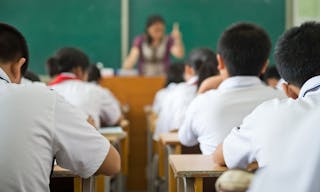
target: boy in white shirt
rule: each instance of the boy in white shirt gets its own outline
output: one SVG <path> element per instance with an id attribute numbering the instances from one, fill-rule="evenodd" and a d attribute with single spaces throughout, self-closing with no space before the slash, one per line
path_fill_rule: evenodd
<path id="1" fill-rule="evenodd" d="M 18 191 L 40 191 L 49 192 L 49 181 L 52 164 L 54 157 L 56 157 L 57 164 L 74 172 L 74 173 L 86 178 L 94 174 L 102 174 L 111 175 L 120 171 L 120 158 L 118 153 L 102 135 L 98 132 L 86 121 L 86 117 L 67 102 L 55 92 L 40 84 L 19 85 L 22 76 L 28 67 L 28 51 L 26 42 L 22 34 L 14 28 L 6 24 L 0 23 L 0 106 L 4 109 L 0 111 L 0 181 L 1 191 L 11 192 Z"/>
<path id="2" fill-rule="evenodd" d="M 294 27 L 287 32 L 278 40 L 275 51 L 275 57 L 278 69 L 281 76 L 287 83 L 283 83 L 283 88 L 289 99 L 280 100 L 276 99 L 264 103 L 258 107 L 249 115 L 245 118 L 240 126 L 233 129 L 223 142 L 216 150 L 213 157 L 216 163 L 226 165 L 230 168 L 246 168 L 248 164 L 254 161 L 258 162 L 260 168 L 266 168 L 278 164 L 276 155 L 278 151 L 285 154 L 291 150 L 296 150 L 285 144 L 291 140 L 299 138 L 300 129 L 304 129 L 304 122 L 310 111 L 319 108 L 320 102 L 320 23 L 306 23 L 298 27 Z M 295 161 L 304 161 L 305 157 L 301 150 L 301 159 L 289 159 L 284 166 L 295 169 Z M 308 150 L 317 150 L 317 147 L 311 145 L 305 148 Z M 298 167 L 305 171 L 304 167 Z"/>
<path id="3" fill-rule="evenodd" d="M 187 110 L 185 119 L 179 131 L 179 138 L 182 144 L 188 146 L 193 146 L 199 143 L 201 152 L 206 155 L 212 154 L 215 150 L 218 144 L 225 138 L 232 128 L 240 123 L 244 117 L 250 113 L 256 106 L 267 100 L 274 98 L 285 97 L 282 93 L 264 85 L 260 80 L 258 76 L 264 72 L 268 63 L 268 59 L 271 47 L 271 42 L 266 32 L 261 28 L 253 24 L 245 23 L 238 23 L 230 27 L 224 31 L 218 42 L 218 52 L 217 56 L 219 73 L 223 80 L 217 90 L 208 91 L 196 97 L 189 106 Z"/>
<path id="4" fill-rule="evenodd" d="M 110 91 L 92 83 L 85 82 L 86 76 L 86 70 L 89 65 L 89 60 L 86 54 L 79 49 L 66 47 L 61 49 L 52 57 L 47 62 L 50 67 L 56 66 L 58 74 L 55 78 L 49 85 L 52 88 L 65 98 L 70 103 L 79 108 L 94 120 L 94 124 L 98 129 L 103 124 L 110 125 L 114 125 L 118 123 L 122 116 L 119 102 L 117 100 Z"/>
<path id="5" fill-rule="evenodd" d="M 186 62 L 184 75 L 185 83 L 181 83 L 177 85 L 175 89 L 167 95 L 166 99 L 163 103 L 163 108 L 159 115 L 157 122 L 156 129 L 154 135 L 154 140 L 158 140 L 160 134 L 169 132 L 173 130 L 177 130 L 181 125 L 185 116 L 185 112 L 188 106 L 193 99 L 197 93 L 197 89 L 203 80 L 218 73 L 217 68 L 217 62 L 215 53 L 211 50 L 207 48 L 197 48 L 192 51 L 189 55 L 188 61 Z"/>
<path id="6" fill-rule="evenodd" d="M 174 89 L 179 83 L 184 82 L 183 76 L 184 70 L 184 64 L 182 63 L 172 63 L 169 67 L 166 76 L 167 76 L 166 79 L 165 88 L 162 89 L 157 92 L 153 103 L 152 109 L 154 113 L 159 114 L 163 106 L 164 101 L 165 101 L 167 96 L 170 92 L 174 90 Z"/>

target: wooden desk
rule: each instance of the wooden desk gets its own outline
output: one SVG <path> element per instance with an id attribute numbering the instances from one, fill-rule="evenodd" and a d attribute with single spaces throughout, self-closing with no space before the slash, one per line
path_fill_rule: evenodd
<path id="1" fill-rule="evenodd" d="M 168 158 L 170 154 L 181 154 L 181 144 L 178 137 L 178 133 L 176 132 L 172 133 L 160 134 L 159 139 L 158 145 L 159 145 L 158 149 L 159 159 L 159 168 L 158 172 L 160 177 L 165 178 L 167 177 L 168 173 L 165 172 L 168 170 Z"/>
<path id="2" fill-rule="evenodd" d="M 66 177 L 75 179 L 74 180 L 74 192 L 95 192 L 95 180 L 94 176 L 91 177 L 87 179 L 84 179 L 73 173 L 70 170 L 62 168 L 58 166 L 55 166 L 54 169 L 52 177 L 55 178 L 66 178 Z"/>
<path id="3" fill-rule="evenodd" d="M 208 177 L 219 177 L 228 168 L 219 166 L 214 164 L 211 156 L 199 155 L 169 155 L 169 192 L 173 192 L 187 190 L 194 189 L 195 192 L 203 192 L 203 178 Z"/>
<path id="4" fill-rule="evenodd" d="M 123 177 L 127 176 L 128 170 L 128 157 L 129 149 L 128 151 L 129 144 L 128 139 L 128 135 L 126 131 L 122 131 L 124 132 L 112 134 L 114 133 L 100 133 L 105 137 L 106 137 L 115 148 L 119 151 L 121 159 L 121 174 L 116 175 L 117 186 L 117 190 L 120 191 L 124 191 L 125 184 L 124 180 L 126 179 Z M 110 190 L 110 177 L 102 176 L 98 176 L 96 180 L 97 190 L 97 192 L 104 192 L 106 188 Z M 128 130 L 128 126 L 126 129 Z M 107 129 L 109 128 L 104 128 Z"/>

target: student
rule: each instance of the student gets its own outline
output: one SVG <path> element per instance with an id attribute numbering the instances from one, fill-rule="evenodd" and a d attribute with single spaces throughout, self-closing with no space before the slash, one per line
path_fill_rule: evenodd
<path id="1" fill-rule="evenodd" d="M 281 78 L 279 73 L 278 72 L 277 68 L 274 66 L 270 66 L 263 75 L 263 79 L 264 81 L 267 85 L 272 87 L 276 89 L 282 90 L 282 83 L 284 83 L 283 79 Z"/>
<path id="2" fill-rule="evenodd" d="M 184 71 L 184 64 L 182 63 L 172 63 L 169 67 L 166 79 L 165 88 L 162 89 L 157 92 L 153 103 L 153 107 L 152 108 L 154 113 L 158 114 L 160 113 L 162 106 L 163 108 L 163 103 L 167 95 L 180 83 L 184 81 L 183 75 Z"/>
<path id="3" fill-rule="evenodd" d="M 21 79 L 21 84 L 27 84 L 35 82 L 41 82 L 41 81 L 38 75 L 34 73 L 31 71 L 27 70 Z"/>
<path id="4" fill-rule="evenodd" d="M 158 119 L 154 136 L 154 140 L 158 140 L 159 134 L 166 133 L 170 131 L 179 129 L 183 121 L 186 109 L 190 103 L 196 95 L 198 87 L 199 87 L 203 80 L 218 73 L 217 68 L 217 63 L 216 56 L 214 52 L 208 48 L 197 48 L 190 53 L 188 61 L 186 62 L 184 75 L 185 83 L 181 83 L 165 98 L 168 98 L 164 101 L 163 108 Z"/>
<path id="5" fill-rule="evenodd" d="M 278 97 L 283 97 L 282 93 L 264 85 L 259 79 L 259 75 L 263 73 L 268 63 L 268 57 L 270 52 L 271 44 L 267 33 L 261 28 L 253 24 L 245 23 L 238 23 L 231 26 L 224 31 L 218 42 L 218 52 L 217 57 L 218 63 L 218 68 L 223 79 L 217 90 L 212 90 L 200 95 L 193 100 L 187 110 L 185 119 L 179 131 L 179 138 L 182 144 L 188 146 L 193 146 L 199 143 L 201 152 L 206 155 L 212 154 L 218 145 L 225 138 L 232 128 L 240 123 L 244 117 L 250 113 L 255 107 L 264 101 Z"/>
<path id="6" fill-rule="evenodd" d="M 56 157 L 57 164 L 72 171 L 79 176 L 86 178 L 94 174 L 101 174 L 112 175 L 120 171 L 120 158 L 118 153 L 103 136 L 96 131 L 91 125 L 87 123 L 86 118 L 82 113 L 69 104 L 60 96 L 54 91 L 50 90 L 45 86 L 38 84 L 19 85 L 22 76 L 28 68 L 28 51 L 26 42 L 21 33 L 14 28 L 6 24 L 0 23 L 0 104 L 3 110 L 0 113 L 0 125 L 1 129 L 0 138 L 0 181 L 1 191 L 11 192 L 12 191 L 38 191 L 49 192 L 49 180 L 52 167 L 53 158 Z"/>
<path id="7" fill-rule="evenodd" d="M 217 149 L 214 154 L 214 160 L 219 164 L 226 165 L 230 168 L 246 168 L 250 162 L 257 161 L 260 167 L 264 168 L 278 164 L 276 155 L 274 161 L 269 161 L 274 151 L 278 151 L 277 148 L 282 149 L 281 153 L 286 153 L 291 150 L 295 150 L 291 145 L 288 149 L 281 146 L 287 142 L 300 137 L 298 129 L 304 129 L 304 120 L 308 115 L 311 110 L 318 108 L 320 101 L 320 23 L 306 23 L 298 27 L 294 27 L 282 35 L 277 43 L 275 51 L 275 57 L 280 75 L 287 83 L 283 84 L 284 91 L 290 99 L 280 100 L 276 99 L 264 103 L 258 107 L 248 116 L 243 121 L 241 126 L 234 128 Z M 301 151 L 301 159 L 291 159 L 282 166 L 294 169 L 294 162 L 303 160 L 305 151 Z M 308 151 L 318 150 L 317 146 L 311 145 L 305 148 Z M 305 167 L 298 167 L 303 170 Z"/>
<path id="8" fill-rule="evenodd" d="M 272 154 L 270 157 L 270 164 L 265 168 L 259 171 L 256 175 L 250 191 L 253 192 L 287 191 L 294 192 L 313 192 L 320 191 L 320 183 L 319 185 L 320 171 L 320 130 L 318 125 L 320 110 L 315 108 L 314 110 L 308 112 L 303 118 L 302 122 L 291 126 L 289 132 L 293 132 L 290 136 L 290 138 L 278 140 L 273 140 L 275 143 L 269 143 L 273 148 Z M 283 129 L 281 134 L 286 134 L 287 130 Z"/>
<path id="9" fill-rule="evenodd" d="M 91 82 L 97 84 L 99 84 L 100 81 L 102 77 L 101 78 L 101 73 L 99 68 L 94 64 L 93 64 L 89 65 L 89 66 L 87 70 L 87 76 L 86 81 Z"/>
<path id="10" fill-rule="evenodd" d="M 101 124 L 101 121 L 109 125 L 114 125 L 118 123 L 122 117 L 121 112 L 120 106 L 118 102 L 109 90 L 105 89 L 93 84 L 89 83 L 83 81 L 86 75 L 86 70 L 89 65 L 89 59 L 83 52 L 78 49 L 74 48 L 70 48 L 66 47 L 59 50 L 53 57 L 49 58 L 47 62 L 52 66 L 56 65 L 58 70 L 58 74 L 54 80 L 48 85 L 55 90 L 60 94 L 68 101 L 75 106 L 79 107 L 84 112 L 94 120 L 95 126 L 99 128 Z"/>

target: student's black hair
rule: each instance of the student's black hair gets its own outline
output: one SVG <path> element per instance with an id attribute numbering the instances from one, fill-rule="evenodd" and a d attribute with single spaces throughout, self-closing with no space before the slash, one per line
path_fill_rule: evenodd
<path id="1" fill-rule="evenodd" d="M 320 75 L 320 22 L 307 22 L 298 27 L 294 27 L 289 30 L 282 35 L 279 39 L 276 45 L 274 56 L 277 63 L 277 68 L 281 76 L 285 80 L 289 83 L 301 88 L 306 81 L 311 78 L 315 76 Z"/>
<path id="2" fill-rule="evenodd" d="M 197 83 L 198 87 L 201 85 L 202 81 L 211 76 L 217 75 L 219 73 L 217 68 L 218 64 L 215 52 L 208 48 L 196 48 L 191 51 L 189 55 L 188 60 L 186 64 L 192 67 L 199 78 Z"/>
<path id="3" fill-rule="evenodd" d="M 229 76 L 259 76 L 262 69 L 269 56 L 271 48 L 271 42 L 269 37 L 267 33 L 260 27 L 254 24 L 241 22 L 236 24 L 232 25 L 223 32 L 218 42 L 217 51 L 221 56 L 226 66 Z"/>
<path id="4" fill-rule="evenodd" d="M 280 80 L 281 78 L 279 73 L 276 67 L 277 66 L 272 66 L 268 67 L 266 71 L 263 75 L 263 79 L 266 83 L 268 79 L 275 79 Z"/>
<path id="5" fill-rule="evenodd" d="M 148 32 L 148 28 L 153 25 L 157 23 L 161 23 L 165 25 L 165 21 L 163 17 L 159 15 L 153 15 L 149 16 L 146 22 L 145 27 L 145 32 L 147 39 L 147 43 L 150 45 L 151 44 L 153 40 L 149 33 Z"/>
<path id="6" fill-rule="evenodd" d="M 169 67 L 167 74 L 165 86 L 167 86 L 171 83 L 179 83 L 184 81 L 184 67 L 185 67 L 184 63 L 180 62 L 173 62 L 175 63 L 171 63 L 171 65 Z"/>
<path id="7" fill-rule="evenodd" d="M 47 61 L 47 66 L 49 70 L 49 75 L 52 76 L 65 72 L 70 72 L 74 69 L 78 67 L 79 67 L 84 71 L 86 70 L 89 65 L 89 59 L 87 55 L 79 49 L 70 47 L 66 47 L 59 50 L 58 51 L 55 55 L 56 56 L 50 57 Z"/>
<path id="8" fill-rule="evenodd" d="M 95 64 L 91 64 L 88 68 L 87 70 L 88 76 L 88 80 L 86 81 L 91 82 L 99 82 L 101 79 L 101 74 L 100 70 Z"/>
<path id="9" fill-rule="evenodd" d="M 33 82 L 40 82 L 40 80 L 39 76 L 35 73 L 31 71 L 27 70 L 24 75 L 24 79 L 25 78 Z"/>
<path id="10" fill-rule="evenodd" d="M 0 62 L 6 63 L 7 62 L 17 61 L 21 58 L 25 58 L 27 60 L 26 61 L 21 68 L 21 71 L 22 75 L 25 73 L 28 67 L 29 57 L 29 55 L 27 43 L 24 37 L 21 32 L 20 32 L 15 28 L 14 27 L 4 23 L 0 23 Z"/>

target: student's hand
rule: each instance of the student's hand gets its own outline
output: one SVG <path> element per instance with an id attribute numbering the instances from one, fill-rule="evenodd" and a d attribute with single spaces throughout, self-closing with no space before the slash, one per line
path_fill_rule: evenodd
<path id="1" fill-rule="evenodd" d="M 225 166 L 226 165 L 225 162 L 223 154 L 223 145 L 221 144 L 219 144 L 216 149 L 212 156 L 214 163 L 215 163 L 221 166 Z"/>
<path id="2" fill-rule="evenodd" d="M 91 125 L 96 129 L 98 128 L 95 126 L 95 122 L 93 118 L 89 115 L 87 119 L 87 122 Z"/>
<path id="3" fill-rule="evenodd" d="M 176 43 L 177 41 L 180 42 L 181 40 L 181 33 L 179 28 L 179 24 L 178 23 L 174 23 L 173 26 L 172 33 L 171 31 L 171 36 L 175 41 Z"/>
<path id="4" fill-rule="evenodd" d="M 204 80 L 201 84 L 198 90 L 198 94 L 201 94 L 212 89 L 216 89 L 218 88 L 220 84 L 223 80 L 222 76 L 219 75 L 217 76 L 210 77 Z"/>

